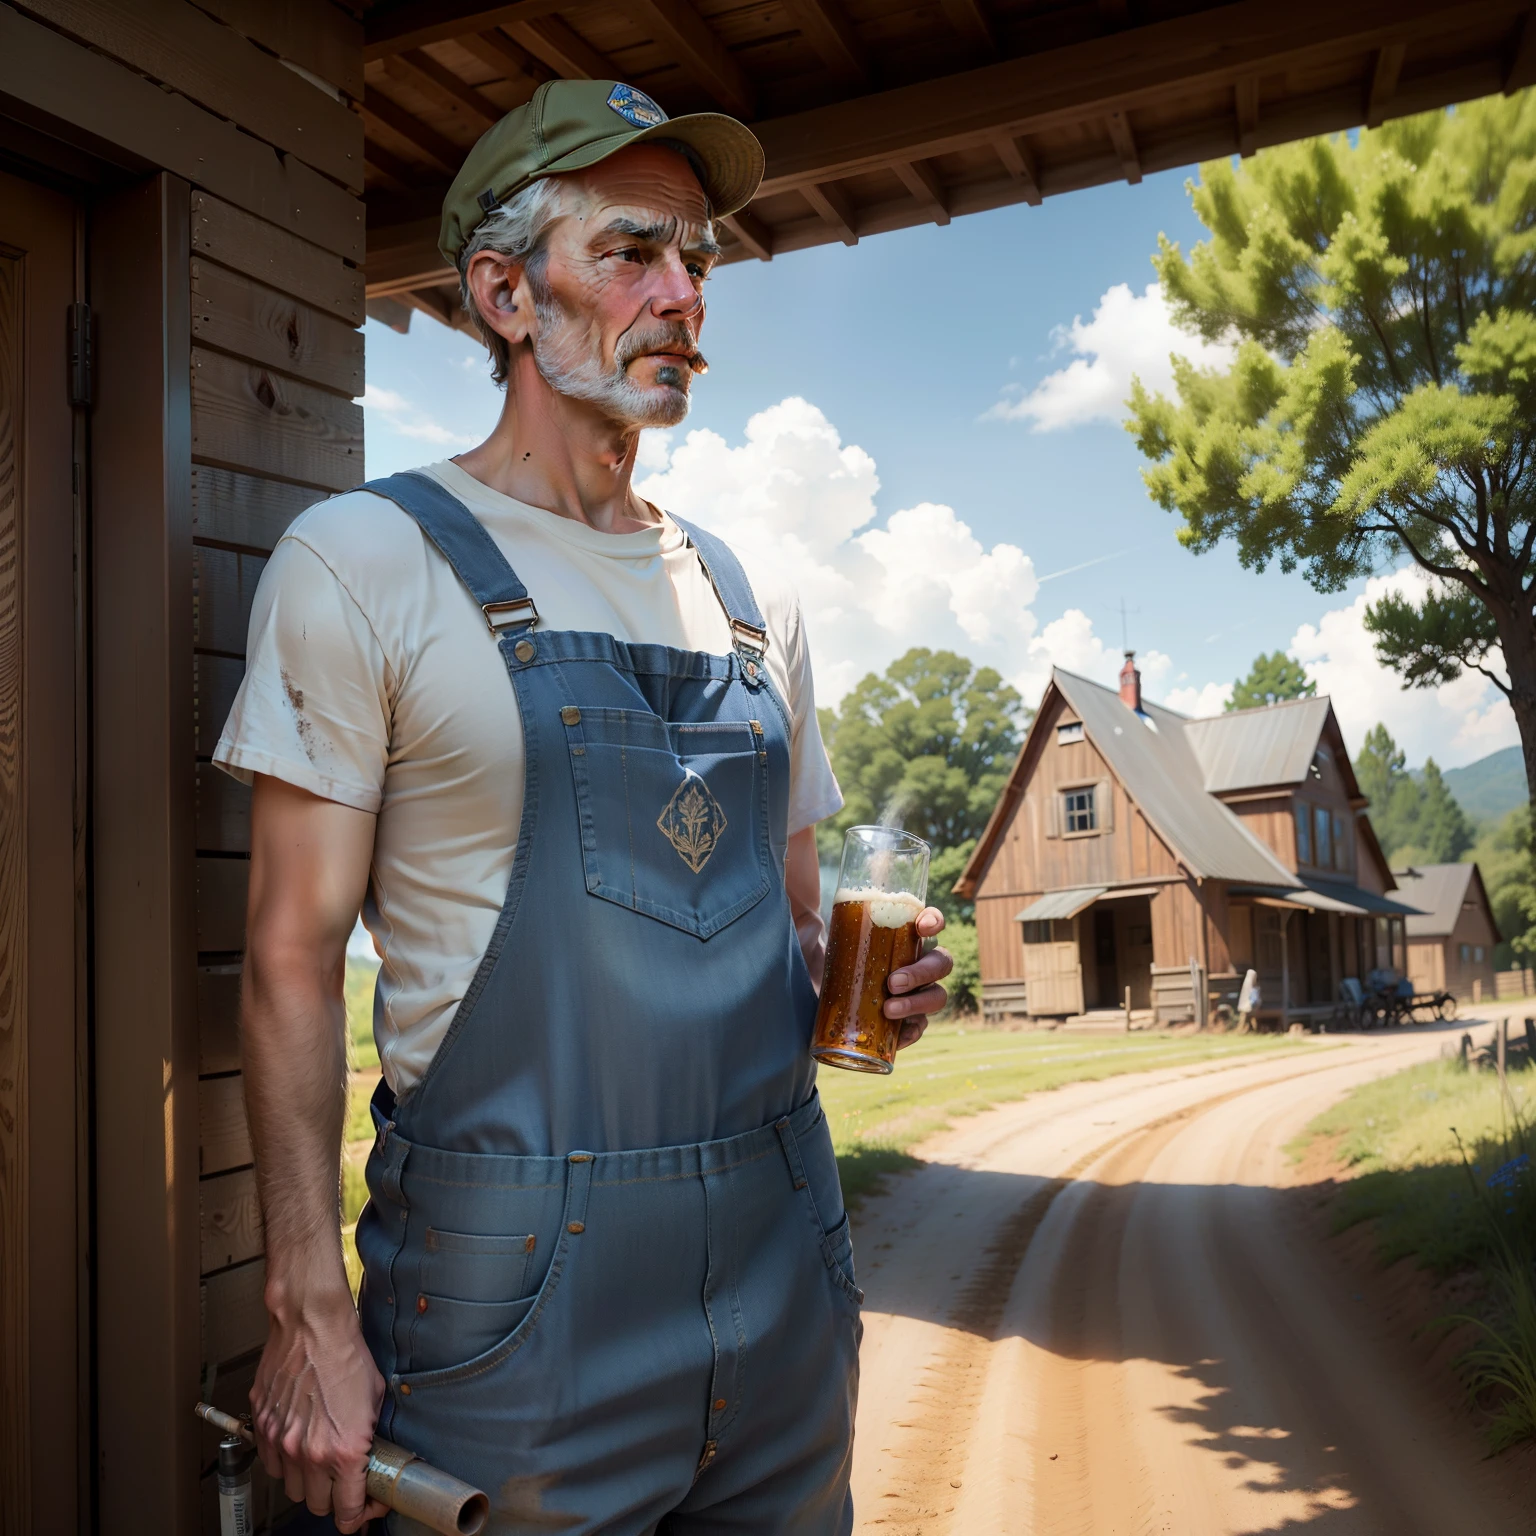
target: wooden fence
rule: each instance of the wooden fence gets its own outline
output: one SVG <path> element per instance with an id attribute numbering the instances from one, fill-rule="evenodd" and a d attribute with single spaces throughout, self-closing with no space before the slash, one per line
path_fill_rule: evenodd
<path id="1" fill-rule="evenodd" d="M 1495 997 L 1499 1000 L 1503 1000 L 1536 995 L 1536 971 L 1528 967 L 1495 972 Z"/>

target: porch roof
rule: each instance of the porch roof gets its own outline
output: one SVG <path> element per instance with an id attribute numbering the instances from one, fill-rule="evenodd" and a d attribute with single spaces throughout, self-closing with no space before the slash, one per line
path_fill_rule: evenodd
<path id="1" fill-rule="evenodd" d="M 1419 909 L 1348 883 L 1301 877 L 1301 887 L 1278 887 L 1234 884 L 1228 889 L 1231 897 L 1254 897 L 1316 911 L 1355 916 L 1419 916 Z"/>
<path id="2" fill-rule="evenodd" d="M 1047 893 L 1016 914 L 1015 921 L 1036 921 L 1071 918 L 1105 895 L 1108 888 L 1103 886 L 1076 888 Z"/>

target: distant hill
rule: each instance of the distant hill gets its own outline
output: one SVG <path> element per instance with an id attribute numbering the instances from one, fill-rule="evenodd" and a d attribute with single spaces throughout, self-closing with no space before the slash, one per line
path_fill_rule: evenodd
<path id="1" fill-rule="evenodd" d="M 1521 749 L 1512 745 L 1464 767 L 1445 770 L 1444 777 L 1446 784 L 1467 814 L 1477 821 L 1497 820 L 1527 800 L 1527 786 Z"/>

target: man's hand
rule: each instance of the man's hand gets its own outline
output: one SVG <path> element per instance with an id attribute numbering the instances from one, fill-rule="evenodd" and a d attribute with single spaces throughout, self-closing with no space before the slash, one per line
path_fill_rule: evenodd
<path id="1" fill-rule="evenodd" d="M 332 1512 L 339 1532 L 355 1532 L 368 1520 L 384 1516 L 388 1509 L 365 1495 L 366 1468 L 384 1384 L 365 1345 L 350 1294 L 345 1288 L 323 1300 L 296 1304 L 269 1293 L 270 1331 L 250 1397 L 259 1457 L 270 1476 L 281 1480 L 290 1499 L 317 1514 Z"/>
<path id="2" fill-rule="evenodd" d="M 905 1048 L 920 1039 L 925 1031 L 931 1015 L 941 1010 L 947 1002 L 946 989 L 938 983 L 952 971 L 953 960 L 944 948 L 935 948 L 921 956 L 913 963 L 891 974 L 886 985 L 892 996 L 882 1005 L 886 1018 L 905 1020 L 896 1049 Z M 920 939 L 932 939 L 944 929 L 945 921 L 942 911 L 928 906 L 919 915 L 916 925 Z"/>

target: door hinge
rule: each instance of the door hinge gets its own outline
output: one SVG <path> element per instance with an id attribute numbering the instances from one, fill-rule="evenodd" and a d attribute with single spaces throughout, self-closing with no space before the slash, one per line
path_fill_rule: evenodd
<path id="1" fill-rule="evenodd" d="M 93 402 L 93 333 L 91 308 L 88 303 L 77 302 L 68 305 L 68 357 L 70 404 L 75 407 L 90 407 Z"/>

